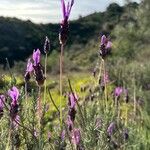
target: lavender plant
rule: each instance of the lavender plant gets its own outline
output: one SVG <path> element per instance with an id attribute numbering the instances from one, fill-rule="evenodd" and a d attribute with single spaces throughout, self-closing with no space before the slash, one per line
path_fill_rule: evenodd
<path id="1" fill-rule="evenodd" d="M 80 92 L 75 89 L 75 84 L 72 84 L 72 79 L 68 79 L 65 88 L 66 93 L 64 98 L 67 102 L 67 104 L 63 109 L 62 104 L 63 91 L 62 93 L 62 75 L 63 53 L 64 46 L 67 40 L 69 27 L 68 19 L 74 2 L 73 0 L 66 7 L 64 0 L 62 0 L 63 20 L 61 24 L 61 29 L 59 34 L 59 38 L 61 46 L 60 65 L 60 95 L 57 95 L 57 99 L 61 96 L 60 100 L 60 104 L 57 104 L 49 87 L 47 87 L 47 55 L 50 49 L 50 42 L 47 36 L 44 44 L 45 60 L 45 67 L 42 66 L 41 61 L 41 51 L 38 49 L 33 51 L 32 58 L 28 58 L 27 66 L 25 72 L 24 79 L 25 85 L 21 87 L 17 86 L 15 77 L 11 75 L 11 82 L 5 86 L 3 92 L 0 96 L 0 124 L 1 140 L 0 149 L 9 149 L 16 150 L 14 149 L 41 150 L 45 149 L 60 150 L 97 150 L 102 149 L 106 150 L 117 149 L 145 149 L 145 150 L 149 149 L 149 135 L 144 129 L 143 125 L 148 119 L 142 113 L 142 106 L 138 102 L 136 95 L 136 84 L 134 80 L 134 92 L 130 92 L 131 89 L 125 87 L 125 85 L 117 85 L 113 82 L 112 82 L 107 69 L 106 59 L 112 52 L 112 43 L 109 38 L 104 35 L 101 38 L 99 54 L 99 63 L 94 70 L 92 80 L 88 81 L 89 86 L 85 85 L 86 88 L 81 88 Z M 33 79 L 37 86 L 29 91 L 28 85 Z M 53 106 L 56 110 L 53 114 L 49 113 Z M 142 129 L 146 132 L 141 136 Z M 49 95 L 49 100 L 46 99 Z"/>

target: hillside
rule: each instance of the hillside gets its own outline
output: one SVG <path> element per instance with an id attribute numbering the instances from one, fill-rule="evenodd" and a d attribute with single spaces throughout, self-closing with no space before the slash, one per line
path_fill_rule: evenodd
<path id="1" fill-rule="evenodd" d="M 59 24 L 35 24 L 30 21 L 23 21 L 16 18 L 8 18 L 0 17 L 0 64 L 5 64 L 5 58 L 8 58 L 11 67 L 12 66 L 14 65 L 14 61 L 25 61 L 25 59 L 30 56 L 33 50 L 33 49 L 40 48 L 42 51 L 44 40 L 46 35 L 50 38 L 51 42 L 51 50 L 57 50 L 58 52 L 59 46 L 58 40 Z M 120 19 L 123 14 L 125 11 L 127 6 L 121 7 L 118 4 L 114 3 L 109 6 L 105 12 L 95 12 L 95 13 L 85 17 L 81 17 L 77 20 L 73 21 L 70 22 L 70 37 L 67 44 L 68 48 L 67 49 L 72 45 L 72 47 L 77 45 L 82 48 L 83 46 L 81 45 L 86 45 L 92 40 L 97 40 L 100 32 L 103 33 L 110 33 L 117 24 L 121 21 Z M 132 3 L 130 4 L 132 8 L 137 8 L 138 4 L 136 3 Z M 76 52 L 77 51 L 72 49 L 72 51 Z"/>

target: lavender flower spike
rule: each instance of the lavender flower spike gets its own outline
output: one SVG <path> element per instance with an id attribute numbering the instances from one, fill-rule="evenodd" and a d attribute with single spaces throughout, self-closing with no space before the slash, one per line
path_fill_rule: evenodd
<path id="1" fill-rule="evenodd" d="M 81 138 L 80 130 L 78 129 L 74 129 L 72 133 L 72 140 L 73 144 L 77 145 L 78 146 L 80 144 Z"/>
<path id="2" fill-rule="evenodd" d="M 107 39 L 105 35 L 104 34 L 101 38 L 101 45 L 105 45 L 107 43 Z"/>
<path id="3" fill-rule="evenodd" d="M 69 25 L 68 21 L 72 7 L 74 3 L 74 0 L 71 0 L 71 2 L 68 2 L 67 7 L 65 4 L 65 0 L 61 0 L 62 10 L 63 15 L 63 19 L 60 25 L 59 40 L 61 45 L 65 45 L 68 38 L 69 29 Z"/>
<path id="4" fill-rule="evenodd" d="M 121 87 L 116 87 L 114 93 L 115 96 L 118 97 L 122 94 L 123 90 L 123 88 Z"/>
<path id="5" fill-rule="evenodd" d="M 115 128 L 115 123 L 113 121 L 109 126 L 107 130 L 108 135 L 111 136 Z"/>
<path id="6" fill-rule="evenodd" d="M 19 91 L 15 86 L 13 87 L 11 88 L 13 89 L 8 90 L 8 95 L 11 97 L 12 101 L 11 105 L 15 106 L 15 104 L 16 106 L 18 101 L 19 95 Z"/>
<path id="7" fill-rule="evenodd" d="M 72 93 L 70 94 L 69 95 L 69 104 L 67 104 L 71 107 L 69 108 L 75 108 L 76 102 L 78 98 L 76 94 Z"/>
<path id="8" fill-rule="evenodd" d="M 33 65 L 30 58 L 28 60 L 25 76 L 24 74 L 24 78 L 26 82 L 30 80 L 30 74 L 33 70 Z"/>
<path id="9" fill-rule="evenodd" d="M 26 72 L 30 72 L 29 73 L 33 71 L 33 65 L 31 61 L 31 57 L 30 59 L 29 57 L 27 65 Z"/>
<path id="10" fill-rule="evenodd" d="M 40 63 L 41 53 L 39 49 L 38 48 L 35 52 L 35 50 L 33 51 L 33 55 L 32 58 L 33 56 L 34 66 L 36 66 Z"/>
<path id="11" fill-rule="evenodd" d="M 71 5 L 69 1 L 66 8 L 65 1 L 63 0 L 61 0 L 62 8 L 63 15 L 63 19 L 67 21 L 69 17 L 71 10 L 72 7 L 74 3 L 74 0 L 71 1 Z"/>

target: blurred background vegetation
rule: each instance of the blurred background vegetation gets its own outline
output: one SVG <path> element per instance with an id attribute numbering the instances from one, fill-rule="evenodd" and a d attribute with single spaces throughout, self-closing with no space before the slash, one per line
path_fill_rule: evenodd
<path id="1" fill-rule="evenodd" d="M 150 30 L 149 26 L 150 22 L 150 0 L 145 0 L 140 3 L 132 2 L 127 3 L 123 6 L 119 6 L 116 2 L 109 5 L 105 12 L 96 12 L 88 16 L 84 17 L 80 16 L 79 19 L 70 22 L 70 36 L 66 47 L 65 48 L 65 73 L 74 72 L 78 77 L 81 73 L 90 74 L 97 63 L 100 38 L 102 34 L 110 35 L 111 39 L 113 43 L 113 48 L 112 55 L 107 59 L 110 78 L 114 80 L 116 85 L 122 85 L 127 86 L 132 88 L 132 84 L 134 79 L 136 79 L 136 84 L 140 90 L 144 91 L 141 96 L 148 101 L 147 110 L 150 111 L 148 109 L 150 105 L 149 99 L 150 95 L 150 67 L 149 69 L 150 63 L 149 59 L 150 57 Z M 0 65 L 1 75 L 7 71 L 6 62 L 5 58 L 8 58 L 10 66 L 15 74 L 23 75 L 25 71 L 27 58 L 30 57 L 34 49 L 40 48 L 41 52 L 43 52 L 43 47 L 45 39 L 45 36 L 48 36 L 51 42 L 51 51 L 48 57 L 48 74 L 52 76 L 59 74 L 59 54 L 60 48 L 58 38 L 59 24 L 35 24 L 30 21 L 23 21 L 16 18 L 8 18 L 0 17 Z M 44 55 L 43 57 L 43 63 L 44 61 Z"/>

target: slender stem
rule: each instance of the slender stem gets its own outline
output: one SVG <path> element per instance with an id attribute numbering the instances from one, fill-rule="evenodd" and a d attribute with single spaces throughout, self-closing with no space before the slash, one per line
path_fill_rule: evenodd
<path id="1" fill-rule="evenodd" d="M 101 60 L 99 69 L 98 82 L 98 86 L 99 84 L 99 80 L 101 79 L 102 69 L 102 62 Z"/>
<path id="2" fill-rule="evenodd" d="M 42 114 L 41 109 L 42 111 L 41 104 L 41 87 L 39 85 L 38 90 L 39 90 L 38 93 L 38 113 L 39 117 L 38 115 L 39 119 L 38 121 L 40 122 L 38 122 L 39 126 L 39 130 L 41 130 L 41 112 Z"/>
<path id="3" fill-rule="evenodd" d="M 134 98 L 134 114 L 136 117 L 136 104 L 137 106 L 136 97 L 136 92 L 135 79 L 134 80 L 134 96 L 133 94 Z"/>
<path id="4" fill-rule="evenodd" d="M 61 44 L 61 48 L 60 61 L 60 121 L 61 121 L 60 125 L 62 126 L 62 84 L 63 80 L 62 82 L 63 74 L 63 56 L 64 46 L 65 45 Z"/>
<path id="5" fill-rule="evenodd" d="M 44 90 L 44 105 L 46 102 L 46 95 L 47 89 L 46 91 L 47 85 L 47 54 L 46 52 L 45 61 L 45 74 L 44 72 L 45 77 Z"/>
<path id="6" fill-rule="evenodd" d="M 57 111 L 58 111 L 58 112 L 60 116 L 60 111 L 54 101 L 51 94 L 50 89 L 48 89 L 48 91 L 50 99 L 52 102 Z"/>
<path id="7" fill-rule="evenodd" d="M 126 111 L 125 122 L 125 126 L 127 126 L 128 122 L 128 106 L 126 102 L 126 106 L 124 107 L 126 107 Z"/>
<path id="8" fill-rule="evenodd" d="M 107 113 L 107 106 L 108 108 L 107 99 L 107 89 L 106 76 L 105 63 L 104 59 L 101 61 L 103 61 L 103 65 L 104 73 L 104 78 L 105 92 L 105 99 L 106 111 Z"/>

